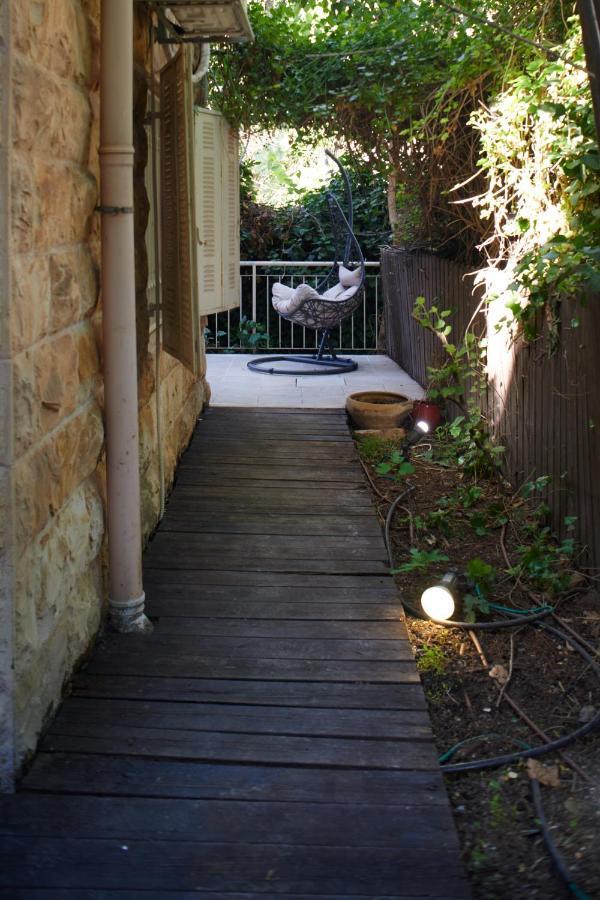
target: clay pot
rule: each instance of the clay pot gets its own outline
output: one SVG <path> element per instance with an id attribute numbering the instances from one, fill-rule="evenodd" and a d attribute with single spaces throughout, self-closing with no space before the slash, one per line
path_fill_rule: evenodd
<path id="1" fill-rule="evenodd" d="M 429 429 L 432 431 L 442 422 L 442 410 L 438 404 L 427 401 L 417 401 L 414 403 L 413 414 L 414 421 L 423 420 L 429 425 Z"/>
<path id="2" fill-rule="evenodd" d="M 361 429 L 382 429 L 397 428 L 413 409 L 413 401 L 408 400 L 405 396 L 390 392 L 374 391 L 365 391 L 349 395 L 346 400 L 346 409 L 354 424 Z"/>

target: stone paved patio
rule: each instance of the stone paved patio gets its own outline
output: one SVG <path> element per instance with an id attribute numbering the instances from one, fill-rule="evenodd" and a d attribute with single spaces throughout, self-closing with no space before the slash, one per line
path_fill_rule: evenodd
<path id="1" fill-rule="evenodd" d="M 424 392 L 420 385 L 393 361 L 384 355 L 355 356 L 360 366 L 356 371 L 344 375 L 308 376 L 303 374 L 301 364 L 298 364 L 299 375 L 295 376 L 272 376 L 247 370 L 247 361 L 257 358 L 250 354 L 208 354 L 208 377 L 212 392 L 211 406 L 314 408 L 330 408 L 343 407 L 348 394 L 358 391 L 371 390 L 382 390 L 400 393 L 411 399 L 420 399 Z"/>

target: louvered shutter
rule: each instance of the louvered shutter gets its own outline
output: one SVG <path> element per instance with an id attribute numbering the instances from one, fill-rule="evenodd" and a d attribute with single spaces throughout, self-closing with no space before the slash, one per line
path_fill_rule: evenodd
<path id="1" fill-rule="evenodd" d="M 239 142 L 237 133 L 222 118 L 221 124 L 223 169 L 222 190 L 223 216 L 222 220 L 223 246 L 222 269 L 223 293 L 223 310 L 238 306 L 240 301 L 240 203 L 239 180 Z"/>
<path id="2" fill-rule="evenodd" d="M 167 64 L 160 73 L 161 143 L 161 239 L 162 307 L 163 348 L 196 373 L 196 308 L 195 271 L 192 240 L 193 215 L 191 205 L 193 197 L 192 144 L 192 103 L 189 47 L 185 47 Z"/>
<path id="3" fill-rule="evenodd" d="M 199 314 L 203 316 L 220 311 L 223 307 L 222 302 L 222 275 L 221 271 L 223 246 L 222 241 L 222 171 L 223 157 L 221 131 L 222 118 L 219 114 L 206 110 L 196 109 L 194 114 L 195 144 L 194 156 L 195 160 L 196 226 L 196 252 Z"/>

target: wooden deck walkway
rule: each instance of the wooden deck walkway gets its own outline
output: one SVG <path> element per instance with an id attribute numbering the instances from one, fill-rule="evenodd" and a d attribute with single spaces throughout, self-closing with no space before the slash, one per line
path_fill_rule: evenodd
<path id="1" fill-rule="evenodd" d="M 97 648 L 87 668 L 79 674 L 17 795 L 0 799 L 0 893 L 5 897 L 83 900 L 182 900 L 194 896 L 237 898 L 460 898 L 469 897 L 421 688 L 388 567 L 381 534 L 342 411 L 219 409 L 207 412 L 182 462 L 166 515 L 144 558 L 149 614 L 158 619 L 152 636 L 109 636 Z"/>

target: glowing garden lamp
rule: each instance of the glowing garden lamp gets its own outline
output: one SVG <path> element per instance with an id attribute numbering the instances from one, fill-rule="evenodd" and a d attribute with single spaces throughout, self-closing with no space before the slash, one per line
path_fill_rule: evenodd
<path id="1" fill-rule="evenodd" d="M 454 613 L 456 608 L 456 599 L 458 584 L 458 579 L 456 574 L 452 572 L 447 572 L 443 576 L 437 583 L 425 589 L 421 597 L 421 606 L 425 614 L 430 618 L 444 621 L 450 619 Z"/>
<path id="2" fill-rule="evenodd" d="M 424 435 L 430 431 L 430 427 L 428 423 L 425 419 L 418 419 L 415 423 L 413 428 L 406 435 L 402 444 L 402 451 L 404 456 L 407 457 L 412 447 L 420 441 Z"/>

